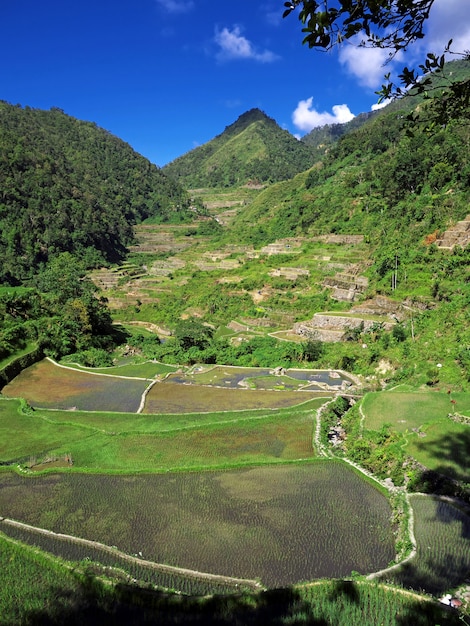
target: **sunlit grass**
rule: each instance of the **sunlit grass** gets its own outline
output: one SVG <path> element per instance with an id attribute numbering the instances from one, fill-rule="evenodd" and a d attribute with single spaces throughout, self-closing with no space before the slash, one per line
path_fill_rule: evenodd
<path id="1" fill-rule="evenodd" d="M 450 394 L 446 392 L 428 391 L 430 392 L 380 392 L 367 394 L 362 401 L 362 409 L 365 416 L 364 427 L 370 429 L 378 430 L 386 423 L 391 424 L 395 430 L 402 432 L 423 426 L 437 420 L 447 418 L 448 414 L 456 411 L 465 414 L 470 413 L 470 393 L 454 392 Z"/>
<path id="2" fill-rule="evenodd" d="M 186 468 L 235 466 L 239 464 L 275 462 L 313 457 L 313 422 L 316 409 L 329 399 L 323 396 L 296 407 L 274 410 L 214 412 L 196 414 L 155 415 L 69 411 L 31 410 L 27 416 L 19 410 L 21 404 L 16 400 L 0 400 L 0 461 L 28 463 L 30 458 L 39 462 L 45 458 L 53 458 L 69 454 L 73 459 L 72 471 L 145 471 L 150 472 Z"/>
<path id="3" fill-rule="evenodd" d="M 419 433 L 415 433 L 409 438 L 406 448 L 407 452 L 427 468 L 461 481 L 468 482 L 470 477 L 470 427 L 447 419 L 426 424 Z"/>
<path id="4" fill-rule="evenodd" d="M 112 376 L 119 376 L 135 378 L 143 378 L 151 380 L 159 376 L 163 376 L 177 370 L 179 366 L 175 366 L 149 361 L 146 362 L 98 368 L 85 367 L 75 363 L 65 363 L 67 367 L 91 373 L 95 373 L 106 374 Z"/>
<path id="5" fill-rule="evenodd" d="M 113 471 L 124 472 L 141 471 L 152 472 L 213 467 L 233 467 L 240 465 L 279 462 L 313 457 L 313 417 L 311 413 L 295 413 L 291 416 L 278 416 L 266 415 L 259 417 L 231 419 L 219 423 L 202 420 L 202 424 L 185 427 L 171 431 L 131 433 L 110 435 L 97 432 L 91 436 L 66 443 L 74 461 L 73 471 Z M 64 448 L 63 444 L 58 450 L 52 449 L 51 454 L 58 453 Z"/>
<path id="6" fill-rule="evenodd" d="M 470 475 L 470 449 L 468 445 L 470 434 L 470 425 L 454 421 L 448 416 L 455 412 L 468 415 L 470 411 L 470 394 L 461 392 L 444 393 L 435 391 L 423 392 L 405 392 L 391 392 L 369 393 L 363 399 L 361 407 L 364 415 L 364 428 L 378 430 L 387 424 L 404 435 L 403 444 L 407 453 L 427 468 L 456 479 L 467 482 Z"/>
<path id="7" fill-rule="evenodd" d="M 25 461 L 28 457 L 45 456 L 50 451 L 57 448 L 67 448 L 74 443 L 84 440 L 88 440 L 91 434 L 89 429 L 76 424 L 52 424 L 35 413 L 25 415 L 19 411 L 20 404 L 18 400 L 9 400 L 1 399 L 0 404 L 0 460 L 4 462 Z"/>

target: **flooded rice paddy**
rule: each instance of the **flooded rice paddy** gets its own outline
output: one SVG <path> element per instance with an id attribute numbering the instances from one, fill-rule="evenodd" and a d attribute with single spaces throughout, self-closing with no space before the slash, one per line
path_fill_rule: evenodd
<path id="1" fill-rule="evenodd" d="M 61 366 L 46 359 L 26 369 L 3 389 L 1 393 L 7 397 L 23 397 L 34 407 L 69 410 L 160 413 L 182 413 L 290 407 L 304 402 L 318 394 L 325 394 L 343 385 L 349 386 L 352 381 L 343 374 L 310 370 L 285 370 L 275 376 L 270 369 L 226 367 L 220 366 L 195 368 L 161 377 L 159 364 L 155 364 L 155 374 L 153 378 L 140 378 L 142 369 L 136 366 L 137 375 L 117 376 L 118 368 L 110 368 L 110 374 L 96 373 Z M 149 363 L 146 368 L 148 375 L 152 373 Z"/>
<path id="2" fill-rule="evenodd" d="M 0 510 L 3 516 L 55 531 L 78 536 L 114 546 L 129 554 L 142 554 L 145 559 L 200 571 L 242 578 L 259 578 L 266 586 L 277 587 L 315 578 L 348 576 L 353 570 L 365 573 L 383 568 L 394 556 L 393 538 L 390 526 L 390 508 L 387 500 L 373 487 L 343 464 L 331 461 L 222 471 L 132 476 L 84 475 L 47 475 L 32 479 L 10 474 L 0 474 Z"/>
<path id="3" fill-rule="evenodd" d="M 148 381 L 136 379 L 127 379 L 110 376 L 95 375 L 85 372 L 61 367 L 46 359 L 25 369 L 12 381 L 2 389 L 2 395 L 9 397 L 21 397 L 25 399 L 34 407 L 74 410 L 125 412 L 135 413 L 138 409 L 141 401 L 141 397 L 148 385 Z"/>

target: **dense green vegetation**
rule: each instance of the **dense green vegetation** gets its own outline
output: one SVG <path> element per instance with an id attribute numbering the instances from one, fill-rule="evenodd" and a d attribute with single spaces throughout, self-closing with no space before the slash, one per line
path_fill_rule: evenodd
<path id="1" fill-rule="evenodd" d="M 361 126 L 374 115 L 377 114 L 373 112 L 359 114 L 350 121 L 345 123 L 329 124 L 315 128 L 301 138 L 303 142 L 315 149 L 316 155 L 319 160 L 329 151 L 331 147 L 340 137 Z"/>
<path id="2" fill-rule="evenodd" d="M 278 126 L 276 122 L 258 109 L 253 109 L 240 116 L 236 122 L 226 128 L 224 132 L 205 144 L 178 158 L 164 167 L 163 172 L 183 185 L 187 188 L 241 186 L 247 183 L 256 184 L 290 179 L 297 173 L 310 167 L 313 161 L 313 151 L 305 144 L 298 141 L 289 133 Z"/>
<path id="3" fill-rule="evenodd" d="M 413 544 L 404 529 L 408 492 L 419 491 L 468 499 L 468 392 L 470 383 L 469 248 L 465 235 L 449 248 L 438 245 L 444 233 L 468 214 L 470 163 L 468 157 L 469 127 L 452 122 L 428 135 L 418 124 L 411 134 L 406 120 L 410 111 L 426 116 L 426 106 L 413 96 L 342 128 L 322 129 L 302 145 L 259 111 L 251 110 L 211 142 L 177 160 L 162 173 L 108 133 L 56 110 L 45 112 L 0 103 L 0 228 L 0 380 L 2 386 L 33 361 L 48 355 L 134 378 L 114 393 L 113 411 L 147 387 L 148 379 L 161 379 L 179 365 L 221 364 L 265 367 L 343 369 L 357 375 L 368 395 L 345 390 L 316 417 L 316 410 L 325 398 L 294 407 L 239 412 L 233 399 L 228 412 L 216 413 L 210 403 L 223 395 L 225 403 L 234 389 L 207 389 L 188 376 L 176 394 L 170 383 L 155 385 L 148 395 L 148 410 L 168 409 L 168 415 L 33 410 L 24 400 L 0 401 L 0 462 L 68 473 L 70 481 L 87 472 L 166 472 L 254 466 L 278 468 L 318 455 L 347 458 L 393 489 L 398 555 L 403 556 Z M 75 621 L 84 604 L 105 623 L 113 618 L 112 602 L 132 618 L 150 620 L 154 609 L 170 623 L 183 623 L 189 612 L 193 623 L 343 623 L 426 623 L 451 623 L 453 614 L 428 617 L 421 600 L 365 583 L 337 582 L 312 584 L 271 595 L 241 596 L 196 602 L 148 593 L 144 618 L 134 604 L 143 603 L 142 591 L 121 581 L 114 588 L 96 579 L 102 568 L 80 564 L 73 575 L 64 568 L 64 603 L 58 586 L 54 602 L 47 591 L 48 563 L 8 543 L 7 583 L 0 597 L 0 624 L 47 622 Z M 466 578 L 468 518 L 445 505 L 413 500 L 419 555 L 392 580 L 439 594 Z M 50 604 L 43 612 L 23 588 L 23 610 L 7 595 L 17 562 L 38 577 L 37 595 Z M 250 379 L 255 395 L 301 393 L 281 371 L 274 382 Z M 60 387 L 67 409 L 94 390 L 75 392 L 63 376 L 42 386 L 52 397 Z M 87 276 L 88 269 L 123 259 L 136 234 L 139 240 L 124 263 Z M 322 334 L 337 318 L 344 321 L 333 342 Z M 451 580 L 439 554 L 448 554 L 457 577 Z M 166 172 L 195 190 L 191 211 L 189 196 Z M 468 61 L 452 65 L 460 78 L 468 72 Z M 196 409 L 185 416 L 178 407 L 190 399 Z M 41 511 L 45 518 L 60 509 L 55 505 Z M 207 371 L 199 374 L 206 385 L 214 383 Z M 323 321 L 316 327 L 314 314 L 323 314 Z M 45 583 L 38 573 L 37 562 L 44 568 Z M 437 543 L 428 555 L 425 541 Z M 87 518 L 85 504 L 76 519 Z M 97 515 L 86 522 L 99 527 Z"/>
<path id="4" fill-rule="evenodd" d="M 261 225 L 265 243 L 283 237 L 302 234 L 343 233 L 364 233 L 377 250 L 377 270 L 385 255 L 397 253 L 402 258 L 410 247 L 409 253 L 427 236 L 445 227 L 450 220 L 458 220 L 465 216 L 468 204 L 468 146 L 469 130 L 467 126 L 455 124 L 430 136 L 418 131 L 411 138 L 407 134 L 407 123 L 400 111 L 386 109 L 359 128 L 342 136 L 328 152 L 324 160 L 305 175 L 296 178 L 296 183 L 279 183 L 274 190 L 269 188 L 258 196 L 247 211 L 241 212 L 234 229 L 245 237 L 247 232 L 258 230 Z"/>
<path id="5" fill-rule="evenodd" d="M 18 283 L 32 276 L 40 265 L 59 252 L 67 251 L 79 255 L 88 267 L 123 258 L 126 248 L 133 239 L 132 225 L 150 217 L 162 220 L 182 220 L 187 214 L 190 199 L 180 186 L 169 179 L 159 169 L 137 153 L 127 144 L 94 124 L 74 119 L 58 109 L 43 111 L 0 102 L 0 186 L 2 190 L 0 201 L 0 281 Z"/>
<path id="6" fill-rule="evenodd" d="M 37 276 L 35 280 L 36 288 L 23 289 L 9 288 L 0 290 L 0 361 L 7 362 L 8 358 L 31 345 L 37 346 L 41 353 L 56 357 L 73 352 L 89 352 L 106 359 L 107 352 L 118 340 L 119 335 L 113 327 L 110 313 L 106 305 L 106 300 L 96 294 L 97 288 L 86 276 L 85 266 L 67 251 L 53 258 Z"/>

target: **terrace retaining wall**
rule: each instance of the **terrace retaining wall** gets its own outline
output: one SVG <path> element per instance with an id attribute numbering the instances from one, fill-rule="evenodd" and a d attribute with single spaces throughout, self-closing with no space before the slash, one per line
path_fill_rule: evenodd
<path id="1" fill-rule="evenodd" d="M 38 347 L 33 351 L 15 359 L 8 363 L 5 367 L 0 370 L 0 391 L 20 373 L 24 369 L 43 359 L 45 355 L 41 347 Z"/>
<path id="2" fill-rule="evenodd" d="M 316 313 L 312 320 L 300 322 L 294 324 L 293 331 L 297 334 L 303 336 L 314 336 L 322 341 L 330 342 L 341 341 L 344 334 L 348 329 L 358 328 L 362 324 L 365 331 L 368 331 L 378 320 L 370 320 L 357 317 L 337 316 Z M 395 324 L 393 322 L 383 321 L 382 323 L 385 330 L 392 330 Z"/>

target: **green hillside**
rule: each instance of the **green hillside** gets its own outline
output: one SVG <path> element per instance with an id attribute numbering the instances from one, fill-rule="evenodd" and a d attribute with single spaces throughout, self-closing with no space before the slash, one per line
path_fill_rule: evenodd
<path id="1" fill-rule="evenodd" d="M 311 134 L 309 146 L 294 139 L 258 109 L 248 111 L 218 137 L 159 170 L 110 133 L 57 111 L 38 111 L 0 103 L 0 367 L 3 497 L 0 539 L 1 581 L 0 624 L 158 623 L 173 624 L 454 624 L 468 618 L 468 502 L 470 375 L 470 193 L 469 126 L 459 122 L 426 131 L 429 102 L 411 96 L 341 128 L 328 127 Z M 324 521 L 329 534 L 323 546 L 345 563 L 346 529 L 357 539 L 359 508 L 382 548 L 392 531 L 396 566 L 374 573 L 377 567 L 357 567 L 357 555 L 341 581 L 300 574 L 301 583 L 256 592 L 264 577 L 256 570 L 253 590 L 228 577 L 243 548 L 251 559 L 250 536 L 269 550 L 264 560 L 276 570 L 309 557 L 322 561 L 313 539 L 298 551 L 280 542 L 282 528 L 292 531 L 289 515 L 301 520 L 302 508 L 292 499 L 283 513 L 282 490 L 315 508 L 319 522 L 309 515 L 308 528 L 317 539 Z M 321 468 L 347 468 L 358 485 L 376 481 L 390 524 L 374 523 L 374 498 L 344 486 L 344 474 L 326 478 Z M 189 566 L 161 551 L 172 546 L 213 554 L 218 566 L 190 565 L 198 571 L 172 570 Z M 208 538 L 215 537 L 230 561 L 223 588 L 205 579 L 219 568 L 221 549 L 213 550 Z M 327 498 L 321 502 L 310 484 L 298 480 L 310 466 Z M 464 601 L 460 611 L 442 607 L 436 600 L 445 594 Z M 262 503 L 272 498 L 274 507 L 264 515 L 276 528 L 276 536 L 266 535 Z M 160 472 L 171 498 L 147 487 Z M 287 469 L 292 482 L 270 473 L 273 468 Z M 465 80 L 469 65 L 460 64 L 455 75 Z M 219 509 L 221 524 L 215 527 L 207 522 Z M 237 551 L 232 560 L 226 546 L 230 540 Z M 361 547 L 373 554 L 372 542 L 360 541 Z M 188 508 L 184 518 L 173 496 Z M 228 496 L 239 499 L 233 515 Z M 21 528 L 8 517 L 32 524 Z M 410 112 L 422 121 L 409 125 Z M 163 525 L 161 541 L 153 523 Z"/>
<path id="2" fill-rule="evenodd" d="M 440 229 L 444 230 L 453 220 L 457 221 L 465 216 L 468 206 L 468 152 L 466 148 L 469 134 L 467 125 L 453 124 L 430 135 L 418 129 L 411 137 L 407 134 L 408 127 L 401 112 L 385 110 L 358 129 L 343 136 L 330 149 L 322 161 L 311 168 L 309 172 L 298 175 L 295 184 L 291 181 L 277 183 L 275 193 L 272 187 L 263 191 L 245 212 L 240 213 L 233 227 L 245 237 L 247 229 L 258 233 L 261 224 L 266 242 L 282 237 L 304 234 L 347 233 L 362 233 L 382 247 L 384 228 L 389 231 L 388 241 L 400 232 L 399 240 L 416 243 L 428 234 Z"/>
<path id="3" fill-rule="evenodd" d="M 74 154 L 73 169 L 49 157 L 46 168 L 35 151 L 38 167 L 21 169 L 12 154 L 2 162 L 25 186 L 3 206 L 4 276 L 11 282 L 26 277 L 51 253 L 70 248 L 83 259 L 112 258 L 110 251 L 121 252 L 134 234 L 136 239 L 126 263 L 93 275 L 116 321 L 155 325 L 161 333 L 178 338 L 181 320 L 197 321 L 189 330 L 189 341 L 169 341 L 151 347 L 151 357 L 173 363 L 199 362 L 270 366 L 312 361 L 324 368 L 343 368 L 357 374 L 378 377 L 381 364 L 386 361 L 387 380 L 447 384 L 467 388 L 469 378 L 468 273 L 467 221 L 470 172 L 468 157 L 469 126 L 455 123 L 429 133 L 418 123 L 409 133 L 408 112 L 420 112 L 425 122 L 427 105 L 411 96 L 369 117 L 338 139 L 317 163 L 309 152 L 309 166 L 285 180 L 240 188 L 250 166 L 271 168 L 270 180 L 276 180 L 278 161 L 268 152 L 274 144 L 280 156 L 286 154 L 278 142 L 262 141 L 266 137 L 287 139 L 297 148 L 301 145 L 258 110 L 249 111 L 212 141 L 170 165 L 184 167 L 180 178 L 195 186 L 196 201 L 205 205 L 205 214 L 192 212 L 192 224 L 174 223 L 187 213 L 171 210 L 181 190 L 157 169 L 130 151 L 119 152 L 123 144 L 91 124 L 75 121 L 58 111 L 38 112 L 3 105 L 12 118 L 55 121 L 35 134 L 53 151 L 59 122 L 70 130 L 69 145 L 57 143 Z M 60 326 L 60 340 L 46 327 L 47 349 L 58 355 L 99 346 L 99 325 L 88 328 L 75 304 L 72 290 L 69 306 L 74 311 L 75 327 L 87 329 L 89 341 L 80 341 L 75 332 L 67 341 L 67 325 Z M 5 303 L 3 319 L 18 330 L 32 314 L 23 312 L 25 304 L 19 300 Z M 237 184 L 200 189 L 209 169 L 230 174 Z M 154 200 L 156 176 L 175 190 L 174 203 Z M 95 180 L 87 167 L 95 154 L 104 157 L 100 166 L 110 177 Z M 88 138 L 88 151 L 75 152 L 72 131 Z M 39 284 L 41 291 L 58 292 L 46 273 Z M 23 334 L 22 342 L 44 336 L 43 326 Z M 5 355 L 13 353 L 16 339 L 4 336 Z M 65 197 L 56 201 L 56 184 L 61 180 Z M 305 337 L 319 339 L 320 347 L 306 346 Z M 33 158 L 27 150 L 17 149 L 26 164 Z M 460 78 L 469 68 L 460 62 L 457 74 Z M 132 230 L 132 224 L 148 217 L 145 224 Z M 51 182 L 47 200 L 42 181 Z M 111 170 L 121 157 L 126 167 Z M 107 149 L 99 153 L 97 145 L 98 137 Z M 21 198 L 26 209 L 13 211 Z M 27 219 L 35 228 L 21 229 Z M 64 259 L 65 267 L 71 267 L 74 259 Z M 59 242 L 44 241 L 61 234 Z M 65 183 L 73 180 L 78 184 L 69 189 Z M 47 304 L 41 315 L 52 315 Z M 253 169 L 249 180 L 259 182 Z M 444 366 L 437 377 L 436 362 Z"/>
<path id="4" fill-rule="evenodd" d="M 205 144 L 178 158 L 163 168 L 164 173 L 178 181 L 187 188 L 214 187 L 228 187 L 250 183 L 263 183 L 289 179 L 297 173 L 310 167 L 313 162 L 312 150 L 306 145 L 296 139 L 288 132 L 280 128 L 275 121 L 258 109 L 253 109 L 240 116 L 236 122 L 226 128 L 224 132 Z"/>
<path id="5" fill-rule="evenodd" d="M 378 113 L 375 112 L 361 113 L 348 122 L 344 123 L 329 124 L 314 128 L 302 138 L 302 142 L 312 147 L 315 151 L 318 159 L 324 156 L 332 145 L 342 136 L 360 127 L 372 117 Z"/>
<path id="6" fill-rule="evenodd" d="M 448 62 L 440 73 L 430 72 L 425 79 L 430 81 L 425 90 L 421 92 L 414 88 L 409 91 L 406 97 L 397 98 L 386 105 L 387 113 L 398 112 L 402 115 L 410 116 L 415 121 L 414 111 L 425 101 L 432 111 L 432 117 L 421 119 L 421 124 L 428 124 L 434 118 L 444 117 L 452 112 L 452 104 L 449 104 L 449 92 L 447 88 L 451 85 L 455 86 L 457 94 L 459 89 L 465 90 L 469 73 L 468 59 Z M 302 138 L 303 142 L 312 147 L 319 158 L 325 155 L 333 145 L 342 137 L 360 128 L 372 118 L 380 114 L 380 110 L 361 113 L 348 122 L 341 124 L 330 124 L 315 128 Z M 460 119 L 460 113 L 454 117 Z"/>
<path id="7" fill-rule="evenodd" d="M 180 186 L 167 178 L 162 171 L 138 154 L 126 143 L 92 123 L 77 120 L 58 109 L 44 111 L 0 102 L 0 281 L 16 283 L 29 276 L 52 255 L 66 251 L 79 255 L 91 265 L 122 258 L 133 237 L 132 225 L 150 217 L 162 220 L 179 220 L 185 216 L 189 203 L 187 195 Z"/>

